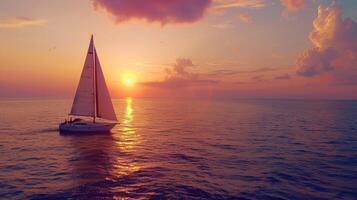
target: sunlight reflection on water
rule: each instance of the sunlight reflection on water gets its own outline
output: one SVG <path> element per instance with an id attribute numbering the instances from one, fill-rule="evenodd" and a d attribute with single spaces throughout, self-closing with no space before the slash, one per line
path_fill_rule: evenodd
<path id="1" fill-rule="evenodd" d="M 126 104 L 125 111 L 118 129 L 114 130 L 116 133 L 112 135 L 115 139 L 117 148 L 119 148 L 121 152 L 129 153 L 136 150 L 136 145 L 140 139 L 140 135 L 136 133 L 136 128 L 132 125 L 134 118 L 134 112 L 132 104 L 132 98 L 129 97 L 125 99 Z M 125 158 L 125 161 L 122 157 L 117 157 L 117 162 L 114 167 L 116 175 L 128 175 L 136 171 L 141 170 L 137 162 L 131 162 L 131 159 Z"/>
<path id="2" fill-rule="evenodd" d="M 132 100 L 129 96 L 126 100 L 126 107 L 125 112 L 120 125 L 119 124 L 119 129 L 115 130 L 119 132 L 119 133 L 113 135 L 118 138 L 117 139 L 117 143 L 119 148 L 124 152 L 135 151 L 135 145 L 139 142 L 140 138 L 140 135 L 136 132 L 136 128 L 133 125 L 134 115 L 134 111 L 132 105 Z"/>
<path id="3" fill-rule="evenodd" d="M 117 197 L 132 199 L 297 199 L 323 198 L 328 199 L 356 199 L 357 172 L 356 168 L 357 138 L 357 101 L 247 100 L 184 100 L 162 99 L 137 99 L 127 98 L 113 101 L 119 123 L 113 130 L 112 134 L 80 135 L 59 135 L 57 127 L 70 108 L 72 100 L 57 100 L 0 102 L 0 121 L 0 198 L 11 199 L 112 199 Z"/>

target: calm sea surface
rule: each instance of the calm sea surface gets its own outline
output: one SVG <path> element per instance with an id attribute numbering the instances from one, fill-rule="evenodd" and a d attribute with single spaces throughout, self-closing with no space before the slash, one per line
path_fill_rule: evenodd
<path id="1" fill-rule="evenodd" d="M 110 199 L 114 198 L 137 199 L 357 199 L 357 101 L 309 101 L 287 100 L 180 100 L 158 99 L 128 99 L 114 100 L 115 108 L 120 125 L 116 126 L 110 135 L 60 135 L 58 131 L 58 123 L 63 121 L 71 106 L 71 100 L 34 100 L 0 101 L 0 199 Z"/>

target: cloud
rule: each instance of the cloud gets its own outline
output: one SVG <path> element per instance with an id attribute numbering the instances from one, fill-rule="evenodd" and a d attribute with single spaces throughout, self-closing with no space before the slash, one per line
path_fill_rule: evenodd
<path id="1" fill-rule="evenodd" d="M 200 78 L 200 74 L 196 73 L 189 72 L 188 69 L 197 66 L 193 64 L 193 62 L 189 59 L 184 58 L 180 58 L 175 61 L 177 62 L 173 64 L 173 65 L 169 67 L 164 69 L 165 77 L 166 78 L 162 81 L 158 81 L 146 82 L 141 83 L 142 85 L 154 87 L 167 88 L 180 88 L 196 86 L 205 86 L 219 83 L 220 81 L 219 80 L 203 79 Z"/>
<path id="2" fill-rule="evenodd" d="M 334 0 L 330 6 L 326 7 L 322 5 L 319 6 L 317 16 L 313 22 L 313 29 L 310 34 L 309 37 L 314 47 L 305 50 L 298 58 L 296 63 L 297 67 L 296 73 L 301 76 L 312 77 L 320 75 L 329 74 L 329 78 L 336 83 L 341 83 L 345 84 L 349 82 L 354 83 L 356 82 L 357 72 L 357 23 L 349 18 L 342 19 L 343 12 L 340 6 Z"/>
<path id="3" fill-rule="evenodd" d="M 15 17 L 17 18 L 1 19 L 0 20 L 0 28 L 15 28 L 27 26 L 36 25 L 42 25 L 47 23 L 47 20 L 41 19 L 36 19 L 25 17 Z"/>
<path id="4" fill-rule="evenodd" d="M 251 77 L 252 80 L 257 80 L 255 81 L 263 80 L 264 76 L 265 75 L 259 75 Z"/>
<path id="5" fill-rule="evenodd" d="M 222 29 L 226 29 L 232 27 L 232 22 L 230 21 L 226 21 L 224 22 L 223 22 L 211 25 L 213 28 Z"/>
<path id="6" fill-rule="evenodd" d="M 265 4 L 264 0 L 215 0 L 215 8 L 219 9 L 234 8 L 261 8 L 265 6 Z"/>
<path id="7" fill-rule="evenodd" d="M 236 81 L 235 83 L 234 81 L 234 84 L 243 85 L 248 84 L 252 84 L 253 82 L 240 81 Z"/>
<path id="8" fill-rule="evenodd" d="M 325 72 L 332 71 L 334 68 L 333 64 L 332 66 L 332 62 L 337 56 L 337 52 L 332 48 L 321 49 L 315 48 L 311 48 L 313 49 L 308 49 L 303 52 L 299 57 L 297 60 L 297 65 L 298 67 L 297 74 L 303 76 L 315 76 Z"/>
<path id="9" fill-rule="evenodd" d="M 247 13 L 240 13 L 238 16 L 239 19 L 243 22 L 248 23 L 252 22 L 251 15 Z"/>
<path id="10" fill-rule="evenodd" d="M 151 1 L 143 0 L 93 0 L 93 5 L 96 11 L 103 10 L 107 12 L 113 16 L 117 24 L 126 21 L 134 19 L 144 20 L 148 22 L 156 22 L 162 25 L 171 24 L 187 23 L 191 23 L 197 21 L 202 18 L 204 14 L 210 5 L 212 0 L 149 0 Z"/>
<path id="11" fill-rule="evenodd" d="M 287 80 L 291 79 L 291 76 L 289 74 L 285 74 L 283 75 L 279 75 L 273 78 L 276 80 Z"/>
<path id="12" fill-rule="evenodd" d="M 245 74 L 258 73 L 263 72 L 276 71 L 284 69 L 282 68 L 278 68 L 266 67 L 262 67 L 264 68 L 260 68 L 251 70 L 233 70 L 225 69 L 215 70 L 206 74 L 208 76 L 231 76 L 239 74 Z"/>
<path id="13" fill-rule="evenodd" d="M 286 10 L 291 11 L 297 11 L 304 7 L 306 4 L 306 0 L 281 0 L 281 4 L 285 7 Z"/>
<path id="14" fill-rule="evenodd" d="M 241 85 L 255 84 L 266 83 L 270 81 L 263 79 L 256 79 L 258 80 L 246 81 L 239 81 L 233 82 L 234 84 Z"/>

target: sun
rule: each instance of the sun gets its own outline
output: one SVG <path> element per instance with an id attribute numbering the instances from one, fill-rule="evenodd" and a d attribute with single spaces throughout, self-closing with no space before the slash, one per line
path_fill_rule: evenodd
<path id="1" fill-rule="evenodd" d="M 132 87 L 134 86 L 136 81 L 136 77 L 134 73 L 132 73 L 126 72 L 122 74 L 122 81 L 124 85 L 128 87 Z"/>
<path id="2" fill-rule="evenodd" d="M 129 87 L 133 86 L 134 84 L 134 83 L 133 79 L 129 78 L 125 81 L 125 85 Z"/>

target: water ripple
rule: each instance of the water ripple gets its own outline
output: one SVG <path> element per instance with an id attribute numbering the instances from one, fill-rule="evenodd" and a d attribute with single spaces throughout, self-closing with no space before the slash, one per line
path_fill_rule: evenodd
<path id="1" fill-rule="evenodd" d="M 127 100 L 114 100 L 117 116 L 121 124 L 116 126 L 111 134 L 62 135 L 58 133 L 58 123 L 62 121 L 72 102 L 68 100 L 30 101 L 9 101 L 0 103 L 0 110 L 7 115 L 0 122 L 0 198 L 9 199 L 111 199 L 115 198 L 134 199 L 357 199 L 357 102 L 329 101 L 237 100 L 195 100 L 135 99 Z"/>

